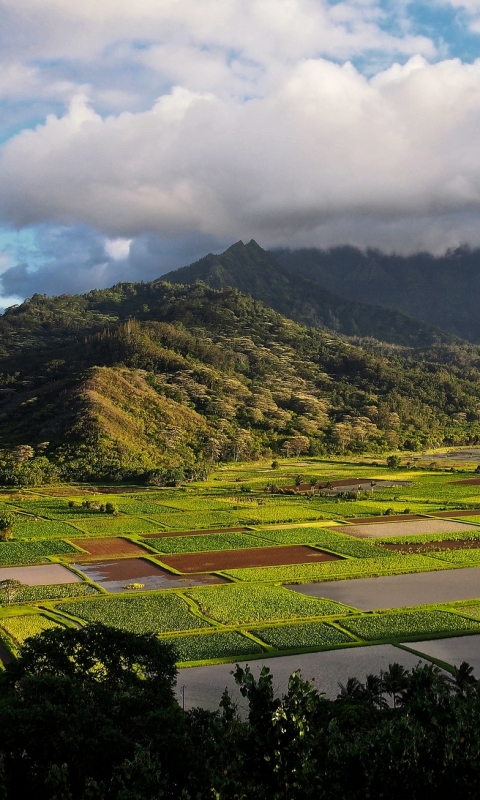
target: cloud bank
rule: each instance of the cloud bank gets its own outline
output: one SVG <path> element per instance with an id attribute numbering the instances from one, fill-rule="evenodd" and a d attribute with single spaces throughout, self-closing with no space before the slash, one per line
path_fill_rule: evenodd
<path id="1" fill-rule="evenodd" d="M 0 0 L 6 25 L 0 91 L 9 124 L 0 153 L 0 221 L 16 229 L 35 229 L 45 258 L 38 270 L 22 259 L 3 270 L 4 292 L 21 296 L 34 287 L 88 287 L 121 278 L 153 277 L 202 254 L 202 248 L 218 249 L 238 239 L 256 238 L 263 246 L 327 246 L 348 243 L 407 253 L 424 248 L 437 253 L 464 243 L 480 246 L 480 60 L 470 63 L 442 57 L 435 41 L 417 30 L 408 15 L 408 3 L 373 0 L 203 0 L 194 4 L 165 0 L 113 0 L 74 2 L 67 0 Z M 480 0 L 452 0 L 450 6 L 467 15 L 471 27 L 480 16 Z M 77 275 L 73 278 L 72 259 L 77 258 Z"/>

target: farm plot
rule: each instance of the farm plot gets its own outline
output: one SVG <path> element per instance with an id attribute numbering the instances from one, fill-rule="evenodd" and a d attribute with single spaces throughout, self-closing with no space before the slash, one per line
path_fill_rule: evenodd
<path id="1" fill-rule="evenodd" d="M 295 504 L 291 503 L 289 504 L 280 502 L 277 504 L 267 504 L 238 510 L 233 512 L 239 521 L 245 524 L 276 523 L 302 521 L 314 521 L 323 518 L 323 510 L 316 507 L 312 504 L 307 502 Z"/>
<path id="2" fill-rule="evenodd" d="M 94 534 L 113 535 L 121 533 L 145 533 L 157 531 L 159 527 L 149 520 L 134 517 L 124 516 L 116 516 L 101 514 L 97 515 L 87 519 L 78 519 L 75 524 L 78 529 L 89 534 Z"/>
<path id="3" fill-rule="evenodd" d="M 351 538 L 344 534 L 320 528 L 310 527 L 299 527 L 290 529 L 262 529 L 255 532 L 257 536 L 263 536 L 266 541 L 275 542 L 279 544 L 313 544 L 330 549 L 339 554 L 358 558 L 389 557 L 389 551 L 378 546 L 372 542 Z"/>
<path id="4" fill-rule="evenodd" d="M 41 633 L 45 630 L 59 627 L 63 627 L 51 619 L 41 614 L 29 614 L 2 618 L 0 621 L 0 629 L 3 629 L 20 646 L 26 639 Z"/>
<path id="5" fill-rule="evenodd" d="M 426 534 L 411 536 L 402 536 L 388 537 L 384 539 L 377 540 L 377 543 L 382 545 L 382 547 L 400 544 L 406 544 L 410 545 L 421 544 L 434 543 L 440 546 L 444 543 L 451 542 L 458 542 L 460 546 L 471 544 L 475 545 L 480 539 L 480 528 L 473 530 L 468 530 L 457 532 L 446 533 Z"/>
<path id="6" fill-rule="evenodd" d="M 457 549 L 453 550 L 436 552 L 435 557 L 452 564 L 464 566 L 472 566 L 480 564 L 480 548 L 468 549 L 461 550 Z"/>
<path id="7" fill-rule="evenodd" d="M 16 517 L 13 530 L 14 534 L 16 540 L 33 539 L 60 538 L 69 537 L 79 532 L 73 527 L 66 523 L 59 521 L 49 521 L 27 516 L 22 514 Z"/>
<path id="8" fill-rule="evenodd" d="M 238 523 L 236 517 L 225 512 L 185 512 L 179 510 L 177 513 L 168 513 L 162 514 L 159 520 L 161 524 L 169 528 L 180 530 L 189 530 L 225 527 L 231 527 Z"/>
<path id="9" fill-rule="evenodd" d="M 255 636 L 277 649 L 281 650 L 320 647 L 343 644 L 353 641 L 351 637 L 343 631 L 324 623 L 313 622 L 296 625 L 290 625 L 279 627 L 274 627 L 252 630 Z"/>
<path id="10" fill-rule="evenodd" d="M 211 585 L 227 583 L 226 579 L 213 575 L 192 575 L 188 577 L 172 574 L 147 559 L 139 558 L 123 558 L 119 560 L 99 561 L 72 565 L 88 578 L 101 586 L 109 592 L 134 592 L 140 589 L 151 590 L 200 585 Z"/>
<path id="11" fill-rule="evenodd" d="M 286 566 L 253 568 L 230 570 L 225 570 L 225 574 L 235 579 L 248 582 L 255 581 L 298 582 L 335 580 L 345 577 L 367 577 L 375 575 L 382 575 L 407 573 L 443 569 L 448 569 L 450 565 L 440 560 L 421 555 L 405 555 L 388 558 L 356 559 L 346 559 L 326 564 L 302 564 Z"/>
<path id="12" fill-rule="evenodd" d="M 420 542 L 411 542 L 403 544 L 390 543 L 386 543 L 382 546 L 393 552 L 398 552 L 407 554 L 416 553 L 434 553 L 440 556 L 442 551 L 465 550 L 478 549 L 479 544 L 478 537 L 475 540 L 471 541 L 465 539 L 433 541 L 424 543 Z"/>
<path id="13" fill-rule="evenodd" d="M 89 622 L 98 622 L 133 632 L 142 633 L 150 632 L 159 633 L 164 633 L 210 627 L 207 622 L 191 613 L 187 604 L 181 597 L 171 593 L 164 593 L 147 596 L 109 597 L 76 603 L 68 602 L 59 605 L 57 609 Z"/>
<path id="14" fill-rule="evenodd" d="M 468 631 L 480 632 L 480 624 L 445 611 L 413 611 L 415 612 L 397 613 L 359 617 L 341 621 L 342 627 L 350 631 L 360 638 L 366 641 L 375 641 L 387 639 L 395 639 L 420 636 L 432 634 L 442 634 L 451 635 Z"/>
<path id="15" fill-rule="evenodd" d="M 262 653 L 263 649 L 258 643 L 236 632 L 217 633 L 165 638 L 161 640 L 173 645 L 178 654 L 178 662 L 191 662 L 236 657 L 244 657 Z"/>
<path id="16" fill-rule="evenodd" d="M 69 544 L 61 540 L 49 540 L 45 541 L 19 542 L 0 542 L 0 565 L 9 565 L 37 563 L 53 555 L 62 555 L 76 553 L 76 549 Z"/>
<path id="17" fill-rule="evenodd" d="M 145 543 L 150 544 L 150 539 L 181 537 L 195 537 L 205 535 L 232 533 L 237 533 L 242 532 L 249 533 L 249 529 L 242 527 L 235 527 L 231 528 L 207 529 L 201 529 L 185 531 L 165 531 L 154 533 L 146 534 L 142 537 Z"/>
<path id="18" fill-rule="evenodd" d="M 468 531 L 468 523 L 454 522 L 447 520 L 429 519 L 412 521 L 361 525 L 352 525 L 340 527 L 339 531 L 349 535 L 364 538 L 383 538 L 391 536 L 406 536 L 433 533 L 447 533 Z"/>
<path id="19" fill-rule="evenodd" d="M 126 555 L 138 556 L 145 555 L 145 550 L 127 539 L 121 538 L 105 538 L 95 539 L 70 539 L 73 545 L 84 550 L 91 556 L 100 557 Z"/>
<path id="20" fill-rule="evenodd" d="M 30 514 L 34 517 L 45 518 L 52 520 L 74 520 L 99 515 L 99 512 L 92 509 L 83 508 L 80 504 L 73 507 L 69 507 L 67 500 L 61 499 L 48 501 L 44 499 L 40 500 L 29 500 L 13 501 L 12 506 Z"/>
<path id="21" fill-rule="evenodd" d="M 474 603 L 476 604 L 460 605 L 455 605 L 455 611 L 461 614 L 465 614 L 468 617 L 472 617 L 480 620 L 480 603 Z"/>
<path id="22" fill-rule="evenodd" d="M 159 557 L 164 564 L 183 573 L 190 573 L 212 571 L 220 571 L 251 567 L 262 567 L 287 564 L 301 564 L 337 561 L 340 557 L 305 546 L 277 546 L 275 547 L 259 547 L 250 550 L 246 549 L 172 555 Z"/>
<path id="23" fill-rule="evenodd" d="M 46 565 L 13 567 L 0 568 L 0 581 L 10 579 L 17 580 L 29 586 L 34 586 L 54 584 L 73 583 L 79 582 L 81 579 L 69 569 L 59 564 L 50 564 Z"/>
<path id="24" fill-rule="evenodd" d="M 161 538 L 149 538 L 146 542 L 153 548 L 163 553 L 179 554 L 184 553 L 192 553 L 208 551 L 227 550 L 233 550 L 245 548 L 265 547 L 267 543 L 263 540 L 247 534 L 223 533 L 216 534 L 210 533 L 205 535 L 201 535 L 178 537 L 171 537 L 165 536 Z"/>
<path id="25" fill-rule="evenodd" d="M 21 586 L 15 596 L 13 602 L 17 604 L 20 603 L 29 603 L 48 600 L 54 600 L 71 597 L 88 597 L 98 595 L 98 590 L 93 586 L 86 582 L 82 581 L 77 583 L 71 583 L 29 586 L 25 585 Z"/>
<path id="26" fill-rule="evenodd" d="M 305 584 L 289 587 L 291 590 L 307 596 L 329 598 L 337 602 L 366 611 L 390 608 L 412 606 L 469 600 L 480 597 L 480 570 L 475 568 L 435 572 L 384 576 L 380 577 Z"/>
<path id="27" fill-rule="evenodd" d="M 228 625 L 241 625 L 259 622 L 290 620 L 299 618 L 323 616 L 342 613 L 349 610 L 333 601 L 308 598 L 297 595 L 282 587 L 263 585 L 248 587 L 236 585 L 227 585 L 212 588 L 188 590 L 187 595 L 197 603 L 200 609 L 206 616 Z"/>

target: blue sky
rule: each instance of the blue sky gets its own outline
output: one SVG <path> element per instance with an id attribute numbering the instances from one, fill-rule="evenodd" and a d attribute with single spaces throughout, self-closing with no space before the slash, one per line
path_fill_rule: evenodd
<path id="1" fill-rule="evenodd" d="M 461 244 L 480 245 L 480 0 L 339 0 L 199 0 L 195 4 L 165 0 L 83 0 L 1 0 L 0 67 L 0 305 L 6 306 L 36 292 L 76 292 L 125 280 L 151 279 L 240 239 L 255 238 L 262 246 L 327 247 L 345 243 L 405 253 L 426 249 L 436 254 Z"/>

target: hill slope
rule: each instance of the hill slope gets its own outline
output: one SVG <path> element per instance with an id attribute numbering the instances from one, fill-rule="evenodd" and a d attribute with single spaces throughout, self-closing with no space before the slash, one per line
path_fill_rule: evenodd
<path id="1" fill-rule="evenodd" d="M 387 255 L 375 250 L 361 251 L 352 247 L 339 247 L 325 251 L 313 249 L 275 251 L 274 255 L 280 265 L 290 273 L 313 280 L 317 285 L 336 293 L 343 298 L 391 307 L 420 319 L 469 341 L 480 343 L 480 317 L 478 313 L 478 298 L 480 294 L 480 251 L 460 248 L 441 257 L 435 257 L 427 253 L 421 253 L 406 257 Z"/>
<path id="2" fill-rule="evenodd" d="M 214 290 L 204 284 L 178 285 L 157 281 L 146 284 L 124 284 L 82 295 L 51 298 L 37 295 L 0 317 L 0 433 L 4 449 L 0 462 L 1 479 L 23 483 L 60 471 L 62 478 L 118 479 L 143 475 L 155 468 L 201 470 L 206 462 L 281 452 L 354 452 L 377 451 L 399 445 L 409 449 L 436 443 L 480 442 L 480 357 L 478 349 L 459 344 L 436 346 L 419 352 L 416 361 L 395 347 L 385 355 L 364 351 L 322 330 L 301 326 L 233 288 Z"/>
<path id="3" fill-rule="evenodd" d="M 346 299 L 332 293 L 330 289 L 316 281 L 315 270 L 298 269 L 286 259 L 287 267 L 252 240 L 246 246 L 240 241 L 219 255 L 210 254 L 193 264 L 162 276 L 162 280 L 190 284 L 199 279 L 217 290 L 232 285 L 244 293 L 249 294 L 288 317 L 301 323 L 326 329 L 346 336 L 372 337 L 378 340 L 405 346 L 420 347 L 428 346 L 436 342 L 451 342 L 454 337 L 427 323 L 418 321 L 407 314 L 368 304 L 368 297 L 365 302 L 357 302 L 354 296 Z"/>

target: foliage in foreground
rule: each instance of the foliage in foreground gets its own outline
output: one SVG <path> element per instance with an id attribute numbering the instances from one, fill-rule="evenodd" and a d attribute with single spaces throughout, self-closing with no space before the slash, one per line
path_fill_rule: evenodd
<path id="1" fill-rule="evenodd" d="M 226 691 L 215 714 L 198 708 L 184 713 L 174 698 L 175 652 L 151 634 L 143 636 L 93 625 L 85 629 L 49 630 L 27 642 L 18 658 L 0 676 L 0 796 L 7 798 L 35 797 L 39 800 L 212 800 L 356 800 L 390 798 L 394 800 L 436 800 L 441 797 L 477 798 L 480 763 L 480 687 L 467 664 L 462 664 L 451 679 L 434 666 L 420 665 L 409 671 L 394 663 L 380 676 L 368 675 L 364 683 L 353 677 L 341 686 L 336 700 L 328 700 L 298 673 L 291 675 L 285 695 L 275 695 L 273 675 L 264 666 L 256 679 L 248 667 L 236 667 L 235 680 L 249 712 L 242 717 Z"/>

